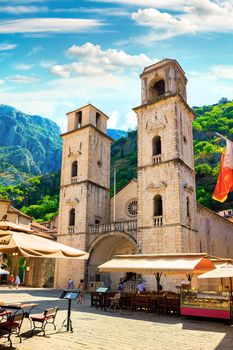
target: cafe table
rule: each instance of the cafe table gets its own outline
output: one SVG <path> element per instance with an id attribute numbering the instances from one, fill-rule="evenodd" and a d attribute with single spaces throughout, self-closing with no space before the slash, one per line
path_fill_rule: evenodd
<path id="1" fill-rule="evenodd" d="M 22 311 L 25 317 L 29 319 L 32 309 L 38 306 L 38 304 L 34 303 L 10 303 L 0 302 L 0 308 L 7 310 L 14 310 L 16 311 L 12 312 L 14 316 L 18 311 Z"/>

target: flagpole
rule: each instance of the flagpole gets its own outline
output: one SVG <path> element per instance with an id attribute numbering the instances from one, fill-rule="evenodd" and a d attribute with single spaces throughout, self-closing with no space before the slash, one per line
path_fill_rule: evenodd
<path id="1" fill-rule="evenodd" d="M 224 136 L 217 132 L 214 132 L 216 135 L 223 139 L 227 141 L 228 140 L 230 139 L 228 139 Z"/>
<path id="2" fill-rule="evenodd" d="M 114 164 L 114 199 L 113 204 L 114 208 L 113 213 L 113 219 L 115 223 L 116 213 L 116 197 L 115 199 L 116 193 L 116 168 Z"/>

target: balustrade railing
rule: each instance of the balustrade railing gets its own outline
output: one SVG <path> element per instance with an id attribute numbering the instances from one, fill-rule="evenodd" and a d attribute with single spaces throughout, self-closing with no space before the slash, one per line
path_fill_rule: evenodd
<path id="1" fill-rule="evenodd" d="M 161 163 L 162 159 L 162 155 L 160 154 L 158 155 L 156 155 L 152 156 L 152 163 L 155 165 Z"/>
<path id="2" fill-rule="evenodd" d="M 103 224 L 89 225 L 89 233 L 92 234 L 98 234 L 115 231 L 126 232 L 133 231 L 137 229 L 137 220 L 131 220 L 127 221 L 124 221 L 114 222 L 106 224 Z"/>
<path id="3" fill-rule="evenodd" d="M 154 225 L 157 226 L 162 226 L 163 224 L 163 216 L 154 216 Z"/>
<path id="4" fill-rule="evenodd" d="M 76 183 L 77 181 L 77 176 L 73 176 L 72 178 L 71 176 L 71 183 Z"/>
<path id="5" fill-rule="evenodd" d="M 68 226 L 68 232 L 69 234 L 73 234 L 76 233 L 76 226 Z"/>

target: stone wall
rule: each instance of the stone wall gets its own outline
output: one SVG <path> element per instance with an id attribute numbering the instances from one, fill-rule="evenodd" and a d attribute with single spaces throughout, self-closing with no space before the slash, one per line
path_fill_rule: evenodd
<path id="1" fill-rule="evenodd" d="M 197 226 L 199 234 L 198 235 L 198 244 L 200 252 L 206 252 L 214 256 L 228 258 L 228 257 L 233 258 L 233 223 L 208 209 L 198 204 L 197 209 Z"/>
<path id="2" fill-rule="evenodd" d="M 129 215 L 128 209 L 128 205 L 134 200 L 137 201 L 137 180 L 133 179 L 135 180 L 130 181 L 125 187 L 116 194 L 115 199 L 115 221 L 118 221 L 131 220 L 136 218 L 135 216 Z M 110 202 L 111 212 L 111 222 L 113 222 L 114 220 L 114 197 L 112 197 Z"/>

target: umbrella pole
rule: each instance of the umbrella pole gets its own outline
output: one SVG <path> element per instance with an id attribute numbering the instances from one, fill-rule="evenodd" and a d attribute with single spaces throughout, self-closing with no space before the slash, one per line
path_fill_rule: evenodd
<path id="1" fill-rule="evenodd" d="M 230 276 L 230 291 L 231 301 L 232 299 L 232 278 Z"/>
<path id="2" fill-rule="evenodd" d="M 161 275 L 158 271 L 155 275 L 155 276 L 157 283 L 157 292 L 160 292 L 160 280 L 162 273 Z"/>

